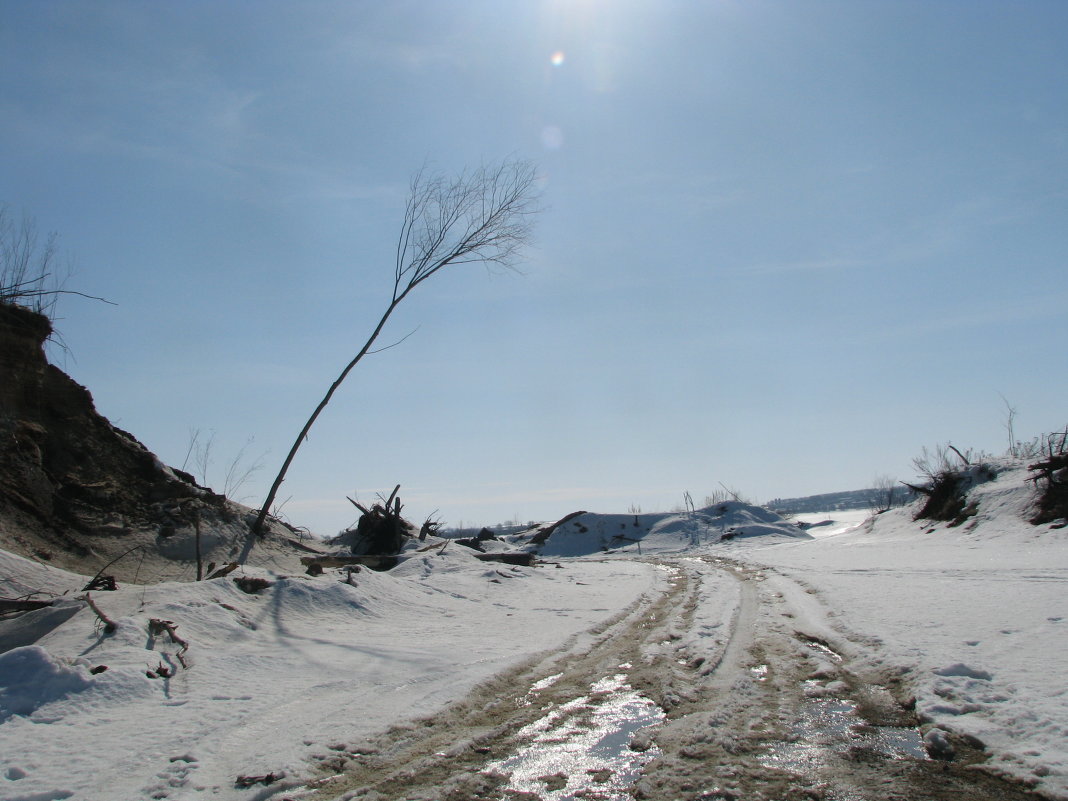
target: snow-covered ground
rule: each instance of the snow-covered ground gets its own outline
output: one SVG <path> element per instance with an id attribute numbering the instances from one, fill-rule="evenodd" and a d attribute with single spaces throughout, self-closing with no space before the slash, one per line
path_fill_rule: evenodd
<path id="1" fill-rule="evenodd" d="M 818 538 L 805 544 L 752 542 L 741 558 L 769 566 L 816 589 L 841 628 L 870 638 L 871 648 L 864 658 L 883 671 L 907 670 L 920 716 L 950 731 L 977 737 L 992 754 L 988 765 L 1020 778 L 1037 779 L 1041 789 L 1068 797 L 1068 528 L 1029 524 L 1033 484 L 1026 483 L 1027 471 L 1018 465 L 1001 473 L 995 481 L 973 488 L 969 499 L 978 502 L 978 513 L 958 527 L 913 520 L 914 507 L 889 511 L 867 522 L 842 520 L 807 530 Z"/>
<path id="2" fill-rule="evenodd" d="M 70 599 L 0 626 L 0 800 L 263 798 L 294 792 L 335 745 L 357 743 L 401 721 L 436 711 L 495 674 L 576 640 L 628 608 L 637 598 L 665 591 L 670 574 L 645 558 L 704 553 L 765 567 L 765 581 L 782 584 L 809 629 L 822 630 L 872 673 L 903 676 L 917 697 L 917 710 L 930 727 L 978 738 L 992 754 L 991 765 L 1055 797 L 1068 798 L 1068 595 L 1068 529 L 1024 522 L 1032 490 L 1019 466 L 974 490 L 980 512 L 958 528 L 912 521 L 913 509 L 893 510 L 865 523 L 865 514 L 789 522 L 760 509 L 731 502 L 690 515 L 584 515 L 567 522 L 539 546 L 520 535 L 508 545 L 540 551 L 544 563 L 532 568 L 477 561 L 461 546 L 413 554 L 390 573 L 361 570 L 348 585 L 336 571 L 315 578 L 249 569 L 244 574 L 268 579 L 272 586 L 250 595 L 229 579 L 132 587 L 91 595 L 117 629 L 106 635 L 98 618 L 77 597 L 85 578 L 0 552 L 0 597 L 44 590 Z M 171 621 L 187 649 L 158 627 L 152 631 L 151 620 Z M 241 788 L 239 778 L 274 775 L 282 780 Z M 721 592 L 707 596 L 728 606 L 738 594 Z M 730 608 L 715 613 L 729 621 Z"/>
<path id="3" fill-rule="evenodd" d="M 251 569 L 245 574 L 269 578 L 274 585 L 256 594 L 246 594 L 229 579 L 125 588 L 91 595 L 118 630 L 105 637 L 94 614 L 79 601 L 68 602 L 75 614 L 33 644 L 0 653 L 0 800 L 260 798 L 288 788 L 336 743 L 354 743 L 397 722 L 436 710 L 507 666 L 557 646 L 620 610 L 665 579 L 651 565 L 622 561 L 528 568 L 480 563 L 454 545 L 443 552 L 415 556 L 387 574 L 363 569 L 347 585 L 335 574 L 279 578 Z M 86 579 L 0 553 L 0 576 L 20 576 L 19 585 L 75 595 Z M 168 634 L 150 634 L 152 618 L 174 622 L 178 636 L 189 643 L 183 668 Z M 273 774 L 288 777 L 258 790 L 234 788 L 237 777 Z M 44 628 L 65 614 L 51 608 L 28 614 Z M 146 676 L 161 665 L 172 674 L 169 678 Z"/>

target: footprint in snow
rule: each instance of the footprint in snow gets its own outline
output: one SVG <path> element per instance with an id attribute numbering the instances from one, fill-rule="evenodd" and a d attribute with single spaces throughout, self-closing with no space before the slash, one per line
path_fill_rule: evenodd
<path id="1" fill-rule="evenodd" d="M 987 681 L 992 680 L 993 676 L 990 672 L 983 670 L 974 668 L 962 663 L 955 663 L 944 667 L 932 670 L 937 675 L 947 677 L 960 677 L 976 679 Z"/>

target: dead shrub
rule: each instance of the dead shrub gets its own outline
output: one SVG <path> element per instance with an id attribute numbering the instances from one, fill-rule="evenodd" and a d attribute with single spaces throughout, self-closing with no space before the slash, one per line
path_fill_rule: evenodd
<path id="1" fill-rule="evenodd" d="M 1063 432 L 1058 432 L 1046 436 L 1044 460 L 1031 465 L 1027 468 L 1036 473 L 1029 479 L 1034 481 L 1038 492 L 1037 511 L 1031 521 L 1034 525 L 1068 519 L 1068 428 Z"/>
<path id="2" fill-rule="evenodd" d="M 913 519 L 949 522 L 953 525 L 959 525 L 976 512 L 975 505 L 967 505 L 967 494 L 974 486 L 996 479 L 996 469 L 980 460 L 974 463 L 971 450 L 962 451 L 948 443 L 929 451 L 925 446 L 920 456 L 913 459 L 913 465 L 926 481 L 920 485 L 905 484 L 910 488 L 927 498 Z"/>

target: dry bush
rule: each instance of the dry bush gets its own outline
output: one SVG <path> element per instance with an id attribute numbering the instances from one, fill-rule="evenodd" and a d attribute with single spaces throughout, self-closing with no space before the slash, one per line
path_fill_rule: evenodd
<path id="1" fill-rule="evenodd" d="M 930 451 L 925 446 L 920 455 L 913 460 L 913 465 L 925 480 L 923 484 L 905 484 L 927 499 L 914 519 L 919 520 L 949 521 L 954 525 L 959 525 L 975 511 L 974 506 L 969 507 L 966 503 L 967 493 L 976 485 L 992 480 L 997 477 L 994 468 L 984 462 L 982 454 L 975 457 L 969 448 L 963 452 L 947 442 Z"/>
<path id="2" fill-rule="evenodd" d="M 1068 520 L 1068 426 L 1064 432 L 1058 432 L 1045 436 L 1044 460 L 1029 466 L 1029 470 L 1036 472 L 1031 478 L 1039 492 L 1037 504 L 1038 510 L 1030 522 L 1037 524 Z"/>

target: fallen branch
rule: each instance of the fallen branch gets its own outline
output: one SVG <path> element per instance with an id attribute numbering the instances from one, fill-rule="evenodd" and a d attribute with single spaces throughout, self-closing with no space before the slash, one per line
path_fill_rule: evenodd
<path id="1" fill-rule="evenodd" d="M 350 497 L 346 496 L 347 500 L 349 500 L 362 514 L 369 515 L 371 514 L 369 510 Z"/>
<path id="2" fill-rule="evenodd" d="M 77 600 L 83 600 L 95 614 L 103 624 L 103 630 L 105 634 L 110 634 L 117 630 L 117 625 L 103 613 L 91 598 L 88 592 L 83 596 L 78 597 Z"/>
<path id="3" fill-rule="evenodd" d="M 212 580 L 217 578 L 224 577 L 228 575 L 239 567 L 239 563 L 235 562 L 231 562 L 209 573 L 206 580 Z M 209 565 L 209 571 L 211 566 Z"/>
<path id="4" fill-rule="evenodd" d="M 971 466 L 970 460 L 957 448 L 951 444 L 947 443 L 947 447 L 955 453 L 961 460 L 965 466 Z"/>
<path id="5" fill-rule="evenodd" d="M 149 631 L 154 636 L 161 634 L 165 632 L 169 635 L 172 643 L 179 645 L 180 649 L 174 655 L 184 669 L 188 669 L 188 665 L 184 659 L 184 655 L 190 647 L 189 643 L 177 635 L 176 630 L 176 625 L 171 621 L 153 618 L 149 622 Z"/>
<path id="6" fill-rule="evenodd" d="M 541 544 L 545 542 L 557 528 L 578 516 L 588 513 L 585 511 L 576 511 L 564 516 L 564 517 L 548 526 L 539 529 L 533 536 L 530 541 L 531 544 Z"/>
<path id="7" fill-rule="evenodd" d="M 250 776 L 242 775 L 237 777 L 235 781 L 235 787 L 240 788 L 248 788 L 257 784 L 261 784 L 268 786 L 285 777 L 285 773 L 280 771 L 279 773 L 270 773 L 260 776 Z"/>

